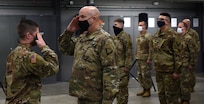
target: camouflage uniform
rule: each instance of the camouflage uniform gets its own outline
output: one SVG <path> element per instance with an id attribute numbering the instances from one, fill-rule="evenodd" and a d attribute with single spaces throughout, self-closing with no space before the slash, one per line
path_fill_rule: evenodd
<path id="1" fill-rule="evenodd" d="M 154 66 L 156 73 L 156 80 L 158 88 L 159 99 L 161 104 L 178 104 L 178 100 L 179 88 L 178 89 L 179 83 L 179 79 L 174 79 L 172 76 L 173 72 L 174 73 L 180 74 L 180 70 L 181 62 L 177 60 L 177 59 L 174 54 L 177 54 L 173 51 L 178 48 L 176 47 L 174 47 L 175 39 L 175 38 L 177 34 L 173 29 L 170 28 L 165 31 L 161 33 L 161 30 L 158 30 L 154 35 L 152 39 L 153 45 L 153 50 Z"/>
<path id="2" fill-rule="evenodd" d="M 151 74 L 151 64 L 148 64 L 147 61 L 148 59 L 151 63 L 152 57 L 152 47 L 151 42 L 152 38 L 150 33 L 146 32 L 142 34 L 139 34 L 136 39 L 136 58 L 137 62 L 136 60 L 137 68 L 137 76 L 140 82 L 141 87 L 142 87 L 147 90 L 149 90 L 150 89 L 152 85 Z"/>
<path id="3" fill-rule="evenodd" d="M 190 78 L 191 72 L 189 71 L 191 71 L 188 67 L 190 64 L 191 66 L 195 65 L 195 55 L 196 55 L 195 53 L 197 52 L 196 47 L 197 49 L 196 43 L 192 37 L 187 33 L 183 36 L 179 36 L 176 38 L 176 42 L 178 42 L 174 45 L 177 45 L 175 46 L 180 48 L 176 48 L 178 49 L 174 51 L 177 53 L 180 53 L 180 58 L 183 58 L 179 60 L 182 61 L 182 65 L 180 77 L 180 85 L 181 91 L 180 89 L 181 93 L 180 91 L 181 96 L 181 100 L 188 101 L 190 101 L 191 96 L 190 87 Z M 180 51 L 182 52 L 179 52 Z"/>
<path id="4" fill-rule="evenodd" d="M 84 103 L 85 104 L 112 104 L 113 100 L 115 96 L 116 92 L 118 92 L 118 77 L 117 66 L 115 58 L 115 46 L 112 39 L 110 38 L 110 34 L 109 34 L 102 29 L 100 29 L 89 35 L 83 34 L 82 34 L 78 37 L 72 37 L 73 33 L 66 31 L 62 33 L 58 40 L 59 42 L 59 49 L 63 54 L 70 55 L 74 55 L 74 59 L 71 78 L 69 82 L 69 95 L 78 97 L 78 104 Z"/>
<path id="5" fill-rule="evenodd" d="M 129 72 L 125 72 L 124 69 L 127 68 L 128 68 L 130 72 L 130 70 L 133 59 L 133 52 L 132 41 L 131 36 L 127 33 L 123 31 L 121 31 L 117 36 L 115 35 L 112 36 L 114 40 L 114 42 L 117 48 L 117 62 L 119 67 L 120 79 L 119 87 L 119 91 L 116 96 L 117 100 L 117 104 L 127 104 L 128 102 L 128 88 L 129 76 Z"/>
<path id="6" fill-rule="evenodd" d="M 33 51 L 32 52 L 31 48 L 24 44 L 20 44 L 8 55 L 7 59 L 6 68 L 6 73 L 4 83 L 4 88 L 6 96 L 6 103 L 4 104 L 40 104 L 41 90 L 42 85 L 41 84 L 41 78 L 43 77 L 47 77 L 56 74 L 58 71 L 58 58 L 54 51 L 52 50 L 47 46 L 42 47 L 41 52 L 43 56 L 44 57 L 42 57 Z"/>
<path id="7" fill-rule="evenodd" d="M 191 86 L 191 90 L 193 91 L 196 81 L 195 71 L 196 69 L 196 64 L 197 62 L 200 49 L 200 42 L 198 33 L 194 30 L 195 29 L 190 28 L 187 33 L 195 40 L 197 49 L 196 48 L 197 52 L 195 54 L 195 60 L 194 58 L 195 62 L 193 66 L 193 71 L 191 71 L 190 79 L 191 81 L 190 82 Z"/>

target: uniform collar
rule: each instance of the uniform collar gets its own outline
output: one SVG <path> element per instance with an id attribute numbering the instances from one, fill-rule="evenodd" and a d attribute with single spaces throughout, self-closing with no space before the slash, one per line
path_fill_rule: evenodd
<path id="1" fill-rule="evenodd" d="M 114 36 L 120 37 L 124 32 L 124 30 L 123 30 L 117 35 Z"/>
<path id="2" fill-rule="evenodd" d="M 144 37 L 147 32 L 146 30 L 144 33 L 140 33 L 140 36 L 143 37 Z"/>
<path id="3" fill-rule="evenodd" d="M 29 50 L 31 50 L 31 48 L 28 44 L 20 43 L 17 45 L 25 48 Z"/>
<path id="4" fill-rule="evenodd" d="M 158 36 L 162 36 L 166 35 L 166 33 L 171 29 L 169 28 L 168 27 L 165 31 L 161 32 L 161 28 L 160 31 L 159 29 Z"/>
<path id="5" fill-rule="evenodd" d="M 101 29 L 97 29 L 96 31 L 89 35 L 85 34 L 82 34 L 82 38 L 81 36 L 82 40 L 80 41 L 86 41 L 93 40 L 98 34 L 99 36 L 99 31 L 100 33 Z"/>

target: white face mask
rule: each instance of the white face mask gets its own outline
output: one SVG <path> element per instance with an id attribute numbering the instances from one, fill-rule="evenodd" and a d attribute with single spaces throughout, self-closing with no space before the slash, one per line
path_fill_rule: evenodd
<path id="1" fill-rule="evenodd" d="M 182 28 L 177 28 L 177 32 L 180 33 L 182 33 L 182 31 L 183 33 Z"/>
<path id="2" fill-rule="evenodd" d="M 138 31 L 142 31 L 143 29 L 143 27 L 142 26 L 138 26 Z"/>

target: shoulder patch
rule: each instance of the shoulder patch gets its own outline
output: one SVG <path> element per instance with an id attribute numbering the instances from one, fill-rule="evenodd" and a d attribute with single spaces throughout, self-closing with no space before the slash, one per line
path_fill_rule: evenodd
<path id="1" fill-rule="evenodd" d="M 36 63 L 36 53 L 32 55 L 31 58 L 31 63 Z"/>

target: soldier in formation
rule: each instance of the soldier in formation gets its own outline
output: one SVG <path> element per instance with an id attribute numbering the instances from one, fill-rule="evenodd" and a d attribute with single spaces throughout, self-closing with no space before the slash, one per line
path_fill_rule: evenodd
<path id="1" fill-rule="evenodd" d="M 174 30 L 170 28 L 171 18 L 170 14 L 168 13 L 160 13 L 159 18 L 158 16 L 157 24 L 160 29 L 154 34 L 152 40 L 153 48 L 154 68 L 154 69 L 156 73 L 156 80 L 158 89 L 158 93 L 160 104 L 178 104 L 179 87 L 179 78 L 180 68 L 181 64 L 179 60 L 175 60 L 177 59 L 174 51 L 178 48 L 176 47 L 174 47 L 175 41 L 177 34 Z"/>
<path id="2" fill-rule="evenodd" d="M 194 65 L 192 65 L 192 70 L 189 72 L 191 72 L 190 79 L 191 80 L 190 83 L 191 87 L 189 88 L 191 88 L 191 92 L 194 92 L 194 88 L 196 83 L 196 75 L 195 77 L 196 63 L 197 63 L 200 50 L 200 42 L 198 33 L 193 29 L 189 26 L 191 26 L 191 22 L 190 19 L 184 19 L 183 22 L 187 24 L 187 33 L 193 38 L 196 43 L 196 48 L 197 46 L 196 51 L 198 52 L 194 53 L 195 55 L 194 59 L 195 61 Z"/>
<path id="3" fill-rule="evenodd" d="M 136 54 L 137 76 L 140 84 L 143 89 L 141 92 L 137 93 L 137 97 L 138 96 L 148 97 L 151 96 L 150 90 L 152 85 L 151 75 L 152 63 L 152 36 L 147 31 L 147 23 L 145 21 L 141 21 L 138 23 L 138 27 L 139 35 L 137 35 L 136 42 Z"/>
<path id="4" fill-rule="evenodd" d="M 113 29 L 115 34 L 113 35 L 112 36 L 113 39 L 116 46 L 117 52 L 117 60 L 119 71 L 119 91 L 116 96 L 117 100 L 117 104 L 128 104 L 128 88 L 129 76 L 129 72 L 130 72 L 133 59 L 133 49 L 131 36 L 123 30 L 124 24 L 124 20 L 120 18 L 119 18 L 115 20 L 114 21 Z"/>
<path id="5" fill-rule="evenodd" d="M 178 34 L 177 39 L 176 37 L 177 43 L 175 44 L 177 48 L 178 47 L 179 47 L 178 50 L 174 51 L 177 53 L 180 53 L 179 58 L 183 58 L 181 59 L 180 59 L 182 63 L 181 71 L 180 76 L 180 96 L 181 104 L 190 104 L 191 93 L 190 89 L 191 87 L 190 80 L 191 72 L 193 68 L 193 65 L 195 65 L 195 53 L 197 53 L 197 50 L 196 43 L 192 37 L 188 34 L 187 29 L 188 28 L 187 24 L 183 22 L 179 22 L 177 30 Z"/>

